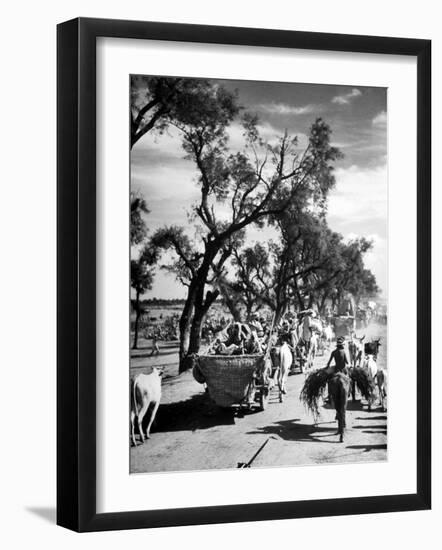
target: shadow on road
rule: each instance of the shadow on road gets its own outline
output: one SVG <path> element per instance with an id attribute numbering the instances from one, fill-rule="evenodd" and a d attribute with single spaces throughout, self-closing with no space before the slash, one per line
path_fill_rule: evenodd
<path id="1" fill-rule="evenodd" d="M 347 403 L 347 410 L 350 411 L 363 411 L 364 409 L 364 407 L 361 401 L 360 400 L 356 400 L 354 401 L 350 399 Z"/>
<path id="2" fill-rule="evenodd" d="M 363 445 L 349 445 L 345 447 L 348 449 L 354 449 L 363 450 L 363 452 L 369 452 L 373 450 L 386 450 L 387 448 L 387 444 L 365 444 L 367 445 L 361 444 Z"/>
<path id="3" fill-rule="evenodd" d="M 186 400 L 170 403 L 165 403 L 160 405 L 152 432 L 171 432 L 175 431 L 207 429 L 216 426 L 234 424 L 235 409 L 224 409 L 216 407 L 212 404 L 206 394 L 196 394 Z"/>
<path id="4" fill-rule="evenodd" d="M 384 424 L 380 424 L 382 425 L 353 425 L 353 428 L 356 429 L 363 429 L 361 430 L 368 429 L 380 429 L 384 430 L 386 429 L 386 425 Z"/>
<path id="5" fill-rule="evenodd" d="M 324 443 L 335 443 L 335 441 L 328 441 L 324 438 L 336 435 L 336 426 L 332 424 L 327 427 L 322 427 L 317 425 L 298 423 L 299 418 L 294 420 L 289 420 L 281 421 L 271 425 L 260 428 L 256 431 L 246 432 L 249 434 L 274 434 L 285 440 L 292 441 L 300 441 Z"/>
<path id="6" fill-rule="evenodd" d="M 359 417 L 355 417 L 355 420 L 387 420 L 387 416 L 386 415 L 383 415 L 379 416 L 373 416 Z"/>

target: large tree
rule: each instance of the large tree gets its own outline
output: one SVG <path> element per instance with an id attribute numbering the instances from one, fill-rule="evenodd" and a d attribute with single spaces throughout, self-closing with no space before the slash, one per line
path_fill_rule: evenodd
<path id="1" fill-rule="evenodd" d="M 206 111 L 211 109 L 214 98 L 214 86 L 210 81 L 202 79 L 161 77 L 154 77 L 138 75 L 132 75 L 131 80 L 131 101 L 130 110 L 131 132 L 131 148 L 145 135 L 154 130 L 161 134 L 170 124 L 195 124 Z M 239 108 L 235 93 L 229 92 L 220 86 L 217 101 L 223 101 L 231 106 L 226 111 L 227 116 L 230 110 L 237 112 Z"/>
<path id="2" fill-rule="evenodd" d="M 139 327 L 139 323 L 143 312 L 141 302 L 141 297 L 146 291 L 151 289 L 154 277 L 154 266 L 158 259 L 158 251 L 149 243 L 145 241 L 148 233 L 145 217 L 150 211 L 144 198 L 140 193 L 131 193 L 130 230 L 131 257 L 131 286 L 135 292 L 135 298 L 132 303 L 135 314 L 134 335 L 133 348 L 136 349 L 138 345 Z"/>
<path id="3" fill-rule="evenodd" d="M 350 292 L 358 300 L 361 296 L 374 295 L 378 290 L 374 276 L 364 265 L 363 257 L 372 244 L 364 238 L 356 239 L 346 243 L 340 234 L 329 229 L 324 213 L 325 209 L 314 212 L 304 209 L 299 212 L 295 205 L 278 216 L 277 223 L 279 230 L 278 238 L 265 244 L 258 243 L 251 247 L 234 250 L 234 259 L 233 263 L 236 267 L 234 279 L 229 279 L 227 287 L 232 296 L 247 307 L 246 303 L 258 305 L 264 303 L 275 313 L 276 323 L 280 320 L 287 308 L 291 305 L 300 310 L 315 306 L 323 313 L 327 301 L 337 302 Z"/>
<path id="4" fill-rule="evenodd" d="M 372 295 L 378 292 L 375 276 L 364 266 L 364 255 L 370 250 L 372 243 L 364 238 L 356 239 L 346 243 L 342 235 L 331 230 L 324 224 L 322 231 L 317 235 L 316 243 L 310 242 L 303 246 L 298 260 L 314 267 L 301 278 L 301 284 L 295 279 L 291 283 L 301 308 L 311 307 L 315 305 L 320 312 L 324 312 L 326 304 L 331 302 L 335 306 L 349 293 L 357 299 L 363 295 Z"/>
<path id="5" fill-rule="evenodd" d="M 185 156 L 197 166 L 200 197 L 190 213 L 197 227 L 196 238 L 192 240 L 183 228 L 173 226 L 160 229 L 153 237 L 152 243 L 156 246 L 175 250 L 177 261 L 168 268 L 175 270 L 179 279 L 186 282 L 188 291 L 180 322 L 180 372 L 192 364 L 191 358 L 199 351 L 202 324 L 207 312 L 220 293 L 219 283 L 225 275 L 226 262 L 242 238 L 244 230 L 252 224 L 263 226 L 270 218 L 283 212 L 293 203 L 305 204 L 312 200 L 320 204 L 324 196 L 334 184 L 332 163 L 339 157 L 339 151 L 330 145 L 330 129 L 320 118 L 312 125 L 308 145 L 304 150 L 300 150 L 297 139 L 291 137 L 286 133 L 273 145 L 266 144 L 260 137 L 257 117 L 245 115 L 242 120 L 245 143 L 244 151 L 232 153 L 228 150 L 228 127 L 237 113 L 221 88 L 214 87 L 211 100 L 202 112 L 198 121 L 173 123 L 182 133 Z"/>
<path id="6" fill-rule="evenodd" d="M 149 245 L 145 245 L 137 259 L 131 259 L 131 286 L 135 291 L 135 298 L 132 302 L 135 313 L 133 349 L 137 349 L 138 345 L 139 329 L 139 324 L 143 311 L 141 303 L 141 296 L 148 290 L 152 288 L 154 277 L 154 266 L 158 259 L 158 253 L 155 248 Z"/>
<path id="7" fill-rule="evenodd" d="M 327 229 L 325 220 L 306 211 L 297 213 L 296 218 L 287 213 L 279 219 L 279 225 L 280 232 L 277 238 L 265 244 L 257 243 L 253 246 L 234 251 L 235 278 L 230 283 L 231 288 L 241 290 L 243 304 L 266 304 L 275 314 L 275 320 L 277 324 L 291 304 L 301 310 L 308 306 L 305 300 L 306 290 L 313 291 L 309 285 L 312 275 L 329 266 L 332 252 L 328 247 L 327 236 Z"/>

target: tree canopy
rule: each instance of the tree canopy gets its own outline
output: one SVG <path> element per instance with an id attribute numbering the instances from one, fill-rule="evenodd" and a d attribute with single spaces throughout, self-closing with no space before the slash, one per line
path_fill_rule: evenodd
<path id="1" fill-rule="evenodd" d="M 210 127 L 220 114 L 220 107 L 223 112 L 222 116 L 229 118 L 235 116 L 239 110 L 236 95 L 203 79 L 160 77 L 154 77 L 135 75 L 131 77 L 131 102 L 130 109 L 131 131 L 131 148 L 146 134 L 153 130 L 162 133 L 171 124 L 187 125 L 191 126 L 201 121 Z"/>
<path id="2" fill-rule="evenodd" d="M 229 91 L 218 83 L 206 80 L 159 77 L 133 77 L 131 110 L 132 145 L 152 129 L 161 134 L 169 126 L 175 127 L 180 136 L 185 157 L 197 170 L 196 185 L 200 194 L 188 212 L 190 226 L 166 225 L 154 232 L 145 248 L 149 251 L 145 266 L 152 266 L 164 251 L 173 252 L 173 260 L 162 267 L 175 275 L 188 290 L 180 321 L 180 371 L 192 364 L 187 360 L 199 351 L 202 324 L 209 309 L 220 293 L 235 317 L 243 307 L 247 316 L 264 304 L 281 316 L 291 301 L 302 308 L 315 302 L 319 308 L 329 299 L 344 291 L 359 294 L 377 290 L 373 274 L 364 268 L 363 256 L 371 244 L 363 238 L 345 243 L 343 237 L 329 228 L 326 219 L 328 195 L 335 184 L 334 165 L 343 155 L 331 142 L 331 127 L 321 118 L 317 118 L 310 127 L 306 144 L 301 146 L 297 137 L 285 132 L 268 141 L 261 138 L 259 117 L 242 109 L 237 94 Z M 246 244 L 246 233 L 251 226 L 262 227 L 268 225 L 278 236 L 268 243 Z M 244 141 L 242 147 L 233 151 L 229 142 L 229 132 L 234 124 L 240 126 Z M 147 212 L 145 203 L 137 202 L 134 216 L 135 220 Z M 134 242 L 145 237 L 135 223 Z M 149 268 L 138 279 L 149 285 Z M 134 273 L 140 273 L 140 266 L 134 266 Z"/>
<path id="3" fill-rule="evenodd" d="M 365 238 L 357 239 L 346 242 L 340 234 L 331 230 L 323 217 L 305 212 L 286 227 L 287 217 L 281 227 L 280 239 L 265 244 L 259 243 L 249 247 L 235 250 L 233 264 L 236 268 L 233 277 L 224 283 L 223 295 L 235 296 L 236 302 L 243 304 L 247 318 L 253 312 L 253 308 L 265 304 L 280 318 L 290 304 L 301 310 L 314 306 L 322 312 L 327 302 L 337 302 L 350 292 L 358 300 L 363 297 L 374 296 L 379 291 L 374 275 L 364 267 L 364 255 L 371 249 L 372 243 Z"/>

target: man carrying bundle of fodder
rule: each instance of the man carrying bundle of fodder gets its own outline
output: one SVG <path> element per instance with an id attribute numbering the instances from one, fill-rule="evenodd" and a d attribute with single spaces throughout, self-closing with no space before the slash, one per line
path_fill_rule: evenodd
<path id="1" fill-rule="evenodd" d="M 354 380 L 363 397 L 368 401 L 373 391 L 372 384 L 366 372 L 360 368 L 349 368 L 349 363 L 347 355 L 344 348 L 344 340 L 342 337 L 337 339 L 337 347 L 332 353 L 326 367 L 313 372 L 306 379 L 300 395 L 301 402 L 302 400 L 307 408 L 313 415 L 316 423 L 320 414 L 319 409 L 319 400 L 323 397 L 326 386 L 328 385 L 328 391 L 330 400 L 336 411 L 336 419 L 338 422 L 338 433 L 340 442 L 343 442 L 346 423 L 346 414 L 347 402 L 350 386 L 350 381 Z M 334 359 L 334 365 L 331 364 Z"/>
<path id="2" fill-rule="evenodd" d="M 331 373 L 336 373 L 340 372 L 346 375 L 350 374 L 348 373 L 348 367 L 350 363 L 345 347 L 345 338 L 341 336 L 337 338 L 336 347 L 332 352 L 326 366 L 326 370 L 332 368 Z M 332 360 L 335 364 L 331 367 Z"/>

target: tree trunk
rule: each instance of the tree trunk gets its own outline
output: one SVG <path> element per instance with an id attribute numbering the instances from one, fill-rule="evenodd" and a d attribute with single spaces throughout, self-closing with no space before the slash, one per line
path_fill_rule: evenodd
<path id="1" fill-rule="evenodd" d="M 201 331 L 205 313 L 199 309 L 195 311 L 190 332 L 190 338 L 188 352 L 189 355 L 198 353 L 200 348 L 201 342 Z"/>
<path id="2" fill-rule="evenodd" d="M 185 327 L 181 330 L 180 328 L 180 344 L 179 367 L 179 372 L 180 374 L 186 370 L 190 369 L 189 358 L 189 349 L 190 341 L 191 325 L 190 320 Z"/>
<path id="3" fill-rule="evenodd" d="M 209 309 L 218 296 L 220 291 L 213 291 L 215 292 L 208 291 L 205 299 L 203 303 L 200 302 L 196 304 L 190 334 L 189 351 L 189 355 L 196 354 L 199 352 L 201 341 L 201 333 L 204 320 Z"/>
<path id="4" fill-rule="evenodd" d="M 214 292 L 208 292 L 204 301 L 204 291 L 209 271 L 216 255 L 220 248 L 219 244 L 212 243 L 207 245 L 203 262 L 202 263 L 190 286 L 185 308 L 180 321 L 180 340 L 183 347 L 183 353 L 180 357 L 179 371 L 180 373 L 193 367 L 194 361 L 194 357 L 199 351 L 201 340 L 201 329 L 204 318 L 208 310 L 219 294 L 218 290 Z M 185 341 L 190 324 L 189 344 L 187 350 L 184 349 Z"/>
<path id="5" fill-rule="evenodd" d="M 132 349 L 137 349 L 138 343 L 139 321 L 141 316 L 140 305 L 140 292 L 138 291 L 137 290 L 136 295 L 135 306 L 136 314 L 134 330 L 134 340 L 133 344 Z"/>
<path id="6" fill-rule="evenodd" d="M 300 309 L 302 310 L 306 310 L 304 300 L 299 290 L 297 289 L 296 288 L 296 293 Z"/>
<path id="7" fill-rule="evenodd" d="M 230 313 L 236 322 L 242 322 L 241 311 L 238 302 L 235 298 L 235 296 L 230 293 L 227 285 L 220 282 L 219 286 L 224 301 Z"/>
<path id="8" fill-rule="evenodd" d="M 179 322 L 180 338 L 179 363 L 179 373 L 184 372 L 188 368 L 186 360 L 188 354 L 190 338 L 190 334 L 194 299 L 189 289 L 189 294 L 183 309 L 181 317 Z"/>
<path id="9" fill-rule="evenodd" d="M 286 304 L 282 303 L 281 303 L 279 305 L 278 303 L 274 314 L 274 327 L 276 328 L 279 324 L 280 322 L 283 318 L 286 311 Z"/>
<path id="10" fill-rule="evenodd" d="M 198 353 L 201 336 L 201 328 L 202 318 L 205 312 L 203 314 L 204 288 L 206 279 L 212 257 L 203 264 L 189 289 L 188 297 L 180 321 L 180 357 L 179 372 L 181 373 L 193 367 L 193 354 Z"/>
<path id="11" fill-rule="evenodd" d="M 251 319 L 253 311 L 253 304 L 251 300 L 249 299 L 246 304 L 246 321 L 250 323 Z M 241 319 L 238 319 L 239 322 L 242 322 Z M 237 321 L 237 319 L 234 320 Z"/>

